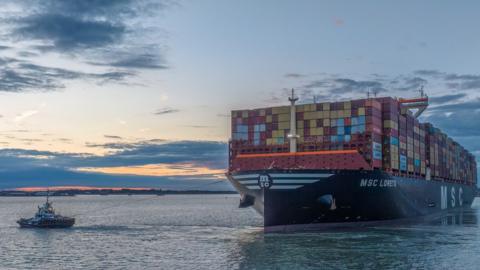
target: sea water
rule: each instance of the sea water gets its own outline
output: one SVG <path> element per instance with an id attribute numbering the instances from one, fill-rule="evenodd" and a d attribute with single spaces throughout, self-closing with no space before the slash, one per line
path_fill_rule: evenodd
<path id="1" fill-rule="evenodd" d="M 279 233 L 265 234 L 261 228 L 262 218 L 251 209 L 239 209 L 237 195 L 178 195 L 156 196 L 128 196 L 112 195 L 98 196 L 51 197 L 57 212 L 66 215 L 75 215 L 77 220 L 75 226 L 69 229 L 20 229 L 15 222 L 18 218 L 34 216 L 37 205 L 45 202 L 43 197 L 0 197 L 0 269 L 350 269 L 354 268 L 373 269 L 480 269 L 480 229 L 478 219 L 479 212 L 476 208 L 450 213 L 435 220 L 419 224 L 331 230 L 305 233 Z"/>

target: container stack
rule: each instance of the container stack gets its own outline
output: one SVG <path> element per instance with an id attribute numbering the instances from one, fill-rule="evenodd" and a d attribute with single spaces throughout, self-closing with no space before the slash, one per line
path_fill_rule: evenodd
<path id="1" fill-rule="evenodd" d="M 383 98 L 364 99 L 339 102 L 296 105 L 296 132 L 298 136 L 297 145 L 298 152 L 310 152 L 340 150 L 355 150 L 361 154 L 370 167 L 365 169 L 379 169 L 396 174 L 420 178 L 428 177 L 456 181 L 468 181 L 472 183 L 476 182 L 476 164 L 474 156 L 438 129 L 427 123 L 420 123 L 409 110 L 402 107 L 402 101 L 389 97 Z M 232 111 L 232 130 L 231 155 L 288 152 L 289 148 L 290 118 L 290 106 L 283 106 L 260 109 Z"/>
<path id="2" fill-rule="evenodd" d="M 374 168 L 382 168 L 382 123 L 381 104 L 375 100 L 364 100 L 354 100 L 354 101 L 296 105 L 296 121 L 299 151 L 340 150 L 348 150 L 357 149 Z M 283 106 L 270 108 L 239 111 L 232 111 L 232 133 L 233 145 L 239 146 L 240 153 L 257 153 L 280 152 L 288 147 L 288 135 L 290 131 L 290 106 Z"/>
<path id="3" fill-rule="evenodd" d="M 429 166 L 432 177 L 446 180 L 465 181 L 473 184 L 476 180 L 476 164 L 475 157 L 456 142 L 429 123 L 424 123 L 427 135 L 426 154 Z"/>
<path id="4" fill-rule="evenodd" d="M 392 98 L 381 98 L 380 101 L 382 105 L 383 133 L 383 168 L 389 170 L 400 170 L 400 155 L 399 122 L 399 105 L 398 101 Z"/>

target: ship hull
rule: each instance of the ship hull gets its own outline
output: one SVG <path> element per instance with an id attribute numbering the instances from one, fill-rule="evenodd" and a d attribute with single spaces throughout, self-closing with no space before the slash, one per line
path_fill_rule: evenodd
<path id="1" fill-rule="evenodd" d="M 394 176 L 382 171 L 362 171 L 296 170 L 269 170 L 265 171 L 254 171 L 228 174 L 229 180 L 241 195 L 243 199 L 250 198 L 250 205 L 264 217 L 264 227 L 270 227 L 290 225 L 295 227 L 328 224 L 359 224 L 375 221 L 392 221 L 434 215 L 450 209 L 469 207 L 473 200 L 475 193 L 475 188 L 471 185 Z"/>
<path id="2" fill-rule="evenodd" d="M 59 228 L 68 228 L 73 226 L 75 222 L 75 218 L 67 218 L 69 219 L 64 219 L 60 221 L 45 220 L 41 221 L 33 221 L 29 219 L 22 219 L 16 222 L 20 225 L 21 228 L 46 228 L 50 229 Z"/>

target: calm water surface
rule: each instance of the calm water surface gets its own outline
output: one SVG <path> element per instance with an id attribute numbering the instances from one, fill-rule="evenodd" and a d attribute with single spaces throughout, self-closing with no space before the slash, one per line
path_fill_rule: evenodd
<path id="1" fill-rule="evenodd" d="M 479 209 L 464 210 L 424 224 L 376 227 L 353 230 L 338 230 L 310 233 L 264 234 L 260 227 L 262 220 L 252 209 L 237 209 L 238 197 L 233 195 L 173 195 L 169 196 L 82 196 L 52 199 L 58 212 L 77 216 L 77 225 L 71 229 L 44 230 L 32 229 L 19 229 L 14 222 L 17 218 L 33 215 L 37 204 L 43 203 L 43 198 L 0 198 L 0 269 L 249 269 L 374 269 L 480 269 L 480 228 L 478 222 Z"/>

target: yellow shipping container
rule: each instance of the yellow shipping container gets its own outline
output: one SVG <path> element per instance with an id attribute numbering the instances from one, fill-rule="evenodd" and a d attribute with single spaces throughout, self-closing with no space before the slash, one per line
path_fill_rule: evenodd
<path id="1" fill-rule="evenodd" d="M 304 143 L 304 138 L 305 137 L 301 136 L 297 139 L 298 143 Z"/>
<path id="2" fill-rule="evenodd" d="M 323 115 L 323 111 L 316 111 L 315 114 L 315 119 L 322 119 Z"/>
<path id="3" fill-rule="evenodd" d="M 346 103 L 345 101 L 343 105 L 344 109 L 345 110 L 350 110 L 351 108 L 351 101 L 347 101 Z"/>
<path id="4" fill-rule="evenodd" d="M 296 112 L 304 112 L 305 110 L 306 105 L 296 105 Z"/>
<path id="5" fill-rule="evenodd" d="M 349 108 L 348 110 L 344 110 L 343 113 L 343 117 L 351 117 L 351 111 Z"/>
<path id="6" fill-rule="evenodd" d="M 305 112 L 304 115 L 304 119 L 307 120 L 316 119 L 316 112 Z"/>
<path id="7" fill-rule="evenodd" d="M 283 130 L 290 129 L 290 122 L 279 122 L 278 124 L 278 128 L 279 130 Z"/>
<path id="8" fill-rule="evenodd" d="M 323 127 L 319 127 L 318 129 L 317 127 L 317 133 L 319 136 L 323 136 L 324 135 L 324 131 Z"/>
<path id="9" fill-rule="evenodd" d="M 273 107 L 272 110 L 272 114 L 289 114 L 290 112 L 290 107 L 288 106 L 284 106 L 280 107 Z"/>
<path id="10" fill-rule="evenodd" d="M 322 105 L 323 111 L 329 111 L 330 109 L 330 103 L 323 103 Z"/>
<path id="11" fill-rule="evenodd" d="M 275 130 L 273 131 L 272 132 L 272 137 L 276 138 L 280 137 L 284 137 L 284 130 Z"/>
<path id="12" fill-rule="evenodd" d="M 266 114 L 266 113 L 265 109 L 261 109 L 259 112 L 259 116 L 265 116 Z"/>
<path id="13" fill-rule="evenodd" d="M 308 107 L 308 111 L 316 111 L 316 104 L 309 104 L 307 105 Z"/>
<path id="14" fill-rule="evenodd" d="M 398 131 L 398 125 L 395 121 L 391 120 L 384 120 L 383 124 L 385 129 L 386 128 L 397 129 Z"/>
<path id="15" fill-rule="evenodd" d="M 310 128 L 316 128 L 317 126 L 317 120 L 310 120 Z"/>
<path id="16" fill-rule="evenodd" d="M 413 165 L 408 165 L 408 170 L 409 172 L 413 172 L 414 170 Z"/>
<path id="17" fill-rule="evenodd" d="M 364 115 L 365 115 L 365 108 L 364 107 L 360 107 L 359 109 L 358 107 L 358 114 L 359 116 Z"/>
<path id="18" fill-rule="evenodd" d="M 303 120 L 301 121 L 297 121 L 297 125 L 296 123 L 297 126 L 297 129 L 303 129 L 304 127 L 304 121 Z"/>
<path id="19" fill-rule="evenodd" d="M 324 119 L 323 122 L 323 126 L 325 127 L 329 127 L 330 125 L 330 119 Z"/>
<path id="20" fill-rule="evenodd" d="M 268 145 L 272 145 L 273 143 L 273 139 L 271 138 L 267 138 L 266 141 L 267 146 Z"/>
<path id="21" fill-rule="evenodd" d="M 272 121 L 272 115 L 267 115 L 266 118 L 266 123 L 271 123 Z"/>
<path id="22" fill-rule="evenodd" d="M 330 118 L 334 119 L 338 118 L 338 111 L 330 111 Z"/>
<path id="23" fill-rule="evenodd" d="M 278 122 L 283 122 L 290 121 L 290 114 L 279 114 L 278 117 Z"/>
<path id="24" fill-rule="evenodd" d="M 323 136 L 323 128 L 311 128 L 310 131 L 310 135 L 315 136 Z"/>

